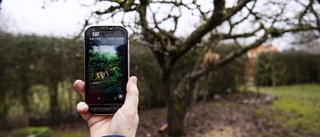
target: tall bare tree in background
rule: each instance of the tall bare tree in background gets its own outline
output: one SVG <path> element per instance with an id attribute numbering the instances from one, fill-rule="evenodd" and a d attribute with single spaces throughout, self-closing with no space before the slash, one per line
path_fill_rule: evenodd
<path id="1" fill-rule="evenodd" d="M 116 0 L 110 0 L 106 1 L 95 1 L 95 6 L 100 8 L 93 12 L 91 17 L 85 21 L 85 26 L 87 26 L 103 20 L 113 19 L 120 22 L 125 26 L 131 29 L 134 33 L 132 41 L 150 48 L 158 62 L 161 69 L 161 79 L 160 84 L 155 86 L 162 86 L 167 108 L 167 119 L 169 127 L 168 132 L 168 136 L 180 136 L 184 134 L 183 125 L 185 116 L 192 99 L 192 95 L 197 81 L 217 68 L 227 64 L 238 57 L 244 54 L 249 50 L 258 46 L 270 39 L 276 37 L 280 37 L 286 33 L 291 33 L 303 31 L 320 30 L 319 18 L 320 4 L 315 0 L 270 0 L 266 1 L 260 0 L 219 0 L 203 1 L 191 0 L 187 1 L 177 0 Z M 181 81 L 176 85 L 172 85 L 172 75 L 174 71 L 179 71 L 175 67 L 179 62 L 187 53 L 192 52 L 194 48 L 199 46 L 204 48 L 203 56 L 199 56 L 199 61 L 195 65 L 194 69 L 188 73 L 181 76 Z M 227 40 L 234 40 L 238 45 L 237 49 L 224 56 L 220 56 L 215 53 L 213 47 L 220 42 Z M 178 35 L 178 30 L 185 29 L 183 24 L 188 24 L 187 18 L 196 22 L 197 26 L 189 26 L 192 28 L 190 33 L 186 33 L 184 36 Z M 205 40 L 213 42 L 206 46 L 200 44 Z"/>
<path id="2" fill-rule="evenodd" d="M 0 121 L 3 121 L 3 123 L 6 123 L 6 121 L 5 117 L 9 109 L 8 104 L 6 102 L 7 98 L 6 97 L 6 92 L 0 92 Z M 5 30 L 6 32 L 7 25 L 8 17 L 7 17 L 0 13 L 0 37 L 3 37 Z M 4 83 L 6 80 L 6 75 L 4 71 L 1 71 L 0 74 L 2 77 L 0 79 L 0 83 Z M 2 64 L 6 64 L 7 62 L 3 60 L 1 60 L 0 68 L 2 69 L 5 66 Z M 0 84 L 0 89 L 6 89 L 7 87 L 8 86 L 4 84 Z M 0 53 L 6 52 L 5 51 L 6 49 L 2 47 L 0 49 Z M 1 53 L 0 58 L 3 59 L 3 55 Z M 1 7 L 1 0 L 0 1 L 0 9 Z M 3 128 L 1 125 L 0 126 L 0 128 Z"/>

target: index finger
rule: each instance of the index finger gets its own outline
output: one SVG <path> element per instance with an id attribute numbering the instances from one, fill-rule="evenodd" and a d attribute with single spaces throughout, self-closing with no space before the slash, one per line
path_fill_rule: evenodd
<path id="1" fill-rule="evenodd" d="M 74 82 L 74 86 L 77 90 L 79 94 L 81 94 L 82 97 L 86 96 L 85 95 L 85 85 L 83 81 L 81 80 L 77 80 Z"/>

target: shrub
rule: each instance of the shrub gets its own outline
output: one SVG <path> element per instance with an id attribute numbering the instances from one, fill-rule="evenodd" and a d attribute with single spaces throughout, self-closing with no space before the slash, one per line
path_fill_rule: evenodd
<path id="1" fill-rule="evenodd" d="M 139 108 L 142 109 L 158 107 L 164 106 L 165 104 L 164 103 L 162 91 L 162 86 L 158 83 L 160 83 L 160 69 L 158 64 L 155 58 L 149 49 L 150 48 L 139 45 L 131 45 L 130 70 L 131 75 L 134 75 L 138 77 L 139 81 L 138 83 L 140 95 L 139 96 Z"/>
<path id="2" fill-rule="evenodd" d="M 225 94 L 237 92 L 241 90 L 240 87 L 244 86 L 245 84 L 245 69 L 246 57 L 243 56 L 236 59 L 224 66 L 216 68 L 216 69 L 212 71 L 209 75 L 204 77 L 200 79 L 197 92 L 196 94 L 197 100 L 202 100 L 205 96 L 208 100 L 213 99 L 214 95 L 221 94 Z M 214 51 L 215 52 L 220 55 L 220 59 L 223 58 L 229 54 L 229 53 L 237 48 L 234 44 L 230 43 L 224 43 L 215 48 Z M 205 95 L 205 91 L 208 91 L 207 95 Z"/>
<path id="3" fill-rule="evenodd" d="M 228 64 L 224 66 L 218 68 L 212 72 L 212 76 L 209 85 L 209 94 L 212 98 L 214 94 L 225 94 L 240 91 L 240 87 L 244 85 L 245 83 L 245 67 L 247 60 L 246 56 L 242 56 L 234 60 Z M 221 57 L 222 58 L 230 52 L 236 50 L 236 46 L 232 44 L 225 44 L 220 46 L 216 49 L 217 53 L 219 53 Z"/>
<path id="4" fill-rule="evenodd" d="M 255 72 L 255 84 L 262 86 L 269 86 L 284 85 L 302 83 L 319 82 L 320 62 L 319 59 L 320 55 L 315 55 L 311 54 L 301 51 L 287 51 L 283 52 L 270 52 L 262 53 L 255 64 L 256 71 Z"/>

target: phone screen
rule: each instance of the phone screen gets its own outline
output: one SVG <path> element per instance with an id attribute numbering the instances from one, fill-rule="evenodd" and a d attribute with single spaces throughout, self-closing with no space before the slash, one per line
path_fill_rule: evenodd
<path id="1" fill-rule="evenodd" d="M 120 26 L 92 26 L 86 30 L 85 35 L 85 92 L 86 90 L 85 99 L 87 104 L 91 107 L 107 107 L 104 105 L 114 105 L 116 104 L 123 105 L 126 93 L 126 84 L 128 80 L 129 72 L 129 56 L 128 37 L 126 29 Z"/>

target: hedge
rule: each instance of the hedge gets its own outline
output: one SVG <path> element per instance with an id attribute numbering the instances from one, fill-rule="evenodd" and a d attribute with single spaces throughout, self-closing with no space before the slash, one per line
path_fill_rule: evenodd
<path id="1" fill-rule="evenodd" d="M 296 51 L 290 50 L 292 51 L 278 52 L 270 52 L 262 53 L 259 57 L 255 64 L 255 84 L 261 86 L 268 86 L 285 85 L 301 83 L 311 83 L 320 82 L 320 54 L 312 54 L 301 51 Z"/>

